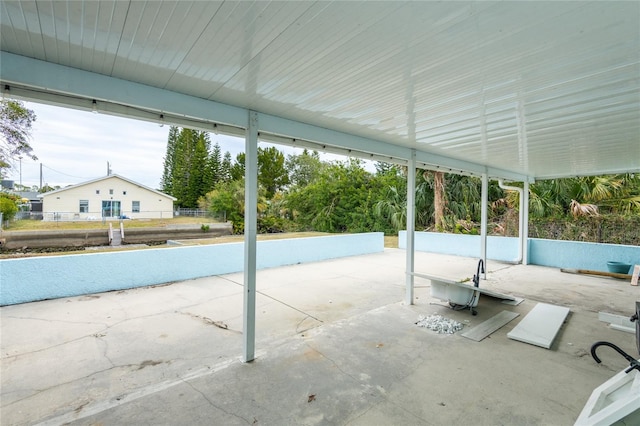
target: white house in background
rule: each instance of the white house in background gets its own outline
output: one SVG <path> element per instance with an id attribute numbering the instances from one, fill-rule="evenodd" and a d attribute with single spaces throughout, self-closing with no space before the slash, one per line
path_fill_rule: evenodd
<path id="1" fill-rule="evenodd" d="M 177 199 L 116 174 L 110 175 L 39 195 L 43 202 L 43 220 L 90 220 L 113 219 L 125 217 L 134 219 L 143 218 L 173 218 L 173 202 Z"/>

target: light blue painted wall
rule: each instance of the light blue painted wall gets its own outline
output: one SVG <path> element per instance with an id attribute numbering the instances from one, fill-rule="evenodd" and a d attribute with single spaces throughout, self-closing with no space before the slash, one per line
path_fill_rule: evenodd
<path id="1" fill-rule="evenodd" d="M 575 269 L 585 269 L 601 271 L 608 271 L 606 261 L 614 261 L 632 264 L 640 264 L 640 247 L 636 246 L 537 239 L 528 239 L 529 264 L 560 268 Z M 480 257 L 480 237 L 471 235 L 435 233 L 425 232 L 415 232 L 415 246 L 417 251 L 422 251 L 471 257 Z M 487 245 L 487 257 L 494 260 L 509 261 L 515 260 L 518 255 L 518 239 L 513 237 L 500 237 L 488 236 Z M 399 235 L 399 248 L 406 248 L 406 231 L 401 231 Z"/>
<path id="2" fill-rule="evenodd" d="M 529 259 L 531 264 L 570 269 L 584 269 L 600 271 L 608 271 L 606 263 L 612 261 L 627 263 L 632 265 L 640 263 L 640 247 L 636 246 L 580 242 L 548 240 L 543 239 L 529 239 Z"/>
<path id="3" fill-rule="evenodd" d="M 243 270 L 243 243 L 179 247 L 142 250 L 0 260 L 0 306 L 48 299 L 66 297 L 159 284 L 208 276 L 239 272 Z M 380 252 L 384 251 L 384 235 L 380 232 L 282 240 L 263 241 L 257 242 L 257 265 L 258 269 Z"/>
<path id="4" fill-rule="evenodd" d="M 481 241 L 479 235 L 449 234 L 444 233 L 422 232 L 415 232 L 415 250 L 420 251 L 431 252 L 478 258 L 480 257 L 480 245 Z M 487 236 L 487 258 L 495 260 L 508 261 L 515 261 L 518 256 L 518 238 L 510 237 Z M 406 231 L 400 231 L 399 236 L 399 248 L 406 249 Z"/>

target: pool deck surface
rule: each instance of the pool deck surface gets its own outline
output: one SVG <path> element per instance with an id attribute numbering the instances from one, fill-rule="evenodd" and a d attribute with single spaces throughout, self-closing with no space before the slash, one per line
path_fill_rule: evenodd
<path id="1" fill-rule="evenodd" d="M 600 311 L 630 316 L 640 295 L 640 288 L 618 279 L 564 273 L 557 269 L 488 261 L 487 278 L 479 286 L 526 299 L 515 307 L 482 295 L 474 317 L 468 310 L 456 311 L 430 296 L 430 280 L 415 278 L 415 305 L 405 306 L 405 250 L 387 249 L 382 253 L 257 271 L 256 358 L 252 363 L 242 363 L 243 275 L 239 273 L 184 281 L 164 285 L 1 307 L 1 425 L 411 425 L 573 425 L 593 389 L 629 365 L 626 360 L 608 347 L 597 350 L 603 364 L 596 364 L 588 350 L 598 340 L 610 341 L 636 356 L 635 335 L 611 329 L 597 318 Z M 570 308 L 570 312 L 550 350 L 508 339 L 507 335 L 539 301 Z M 480 342 L 461 337 L 462 331 L 447 336 L 415 325 L 419 317 L 436 314 L 464 323 L 466 331 L 506 309 L 521 315 Z M 476 271 L 476 259 L 416 252 L 415 271 L 457 280 L 470 279 Z"/>

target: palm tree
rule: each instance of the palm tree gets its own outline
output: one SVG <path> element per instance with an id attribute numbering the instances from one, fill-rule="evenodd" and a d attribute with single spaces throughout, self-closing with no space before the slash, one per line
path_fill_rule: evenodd
<path id="1" fill-rule="evenodd" d="M 575 216 L 594 215 L 598 210 L 605 209 L 608 213 L 627 214 L 640 212 L 640 177 L 633 174 L 594 176 L 547 180 L 536 182 L 530 186 L 530 213 L 532 217 L 539 217 L 562 216 L 569 214 Z"/>
<path id="2" fill-rule="evenodd" d="M 397 187 L 393 186 L 387 189 L 386 198 L 377 202 L 374 206 L 374 214 L 379 217 L 390 222 L 392 226 L 396 231 L 404 228 L 406 223 L 407 203 L 405 191 L 399 191 Z"/>

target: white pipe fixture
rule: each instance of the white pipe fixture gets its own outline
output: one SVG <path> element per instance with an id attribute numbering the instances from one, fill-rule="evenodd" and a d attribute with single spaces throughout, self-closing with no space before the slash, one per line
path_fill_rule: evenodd
<path id="1" fill-rule="evenodd" d="M 521 243 L 522 251 L 522 263 L 527 266 L 528 262 L 528 239 L 529 231 L 528 233 L 529 210 L 529 182 L 525 181 L 523 185 L 524 186 L 523 190 L 522 205 L 521 210 L 523 213 L 522 228 L 522 239 Z"/>
<path id="2" fill-rule="evenodd" d="M 481 258 L 483 263 L 484 269 L 481 273 L 482 275 L 482 279 L 486 279 L 486 272 L 488 268 L 487 263 L 487 234 L 488 212 L 488 175 L 485 173 L 482 174 L 481 195 Z"/>

